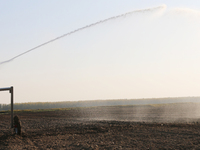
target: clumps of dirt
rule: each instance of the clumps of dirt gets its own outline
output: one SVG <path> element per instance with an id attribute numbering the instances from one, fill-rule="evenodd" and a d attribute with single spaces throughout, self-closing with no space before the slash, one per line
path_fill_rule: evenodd
<path id="1" fill-rule="evenodd" d="M 162 113 L 162 109 L 157 109 L 157 107 L 150 107 L 148 114 L 145 114 L 143 110 L 141 114 L 134 114 L 135 110 L 131 107 L 122 106 L 124 107 L 99 107 L 83 109 L 75 109 L 53 112 L 38 112 L 22 113 L 16 114 L 20 117 L 22 124 L 22 132 L 21 136 L 15 135 L 13 129 L 10 129 L 10 116 L 7 114 L 0 115 L 0 149 L 74 149 L 83 149 L 87 150 L 100 149 L 196 149 L 200 147 L 200 128 L 199 119 L 188 121 L 183 120 L 180 122 L 176 120 L 176 122 L 162 121 L 157 114 Z M 142 121 L 137 120 L 138 115 Z M 171 117 L 174 112 L 171 111 Z M 116 120 L 119 116 L 120 120 Z M 105 119 L 97 119 L 100 118 L 107 118 Z M 131 119 L 133 120 L 126 120 Z"/>
<path id="2" fill-rule="evenodd" d="M 37 129 L 39 130 L 28 129 L 22 133 L 22 136 L 14 135 L 11 133 L 6 133 L 0 137 L 1 144 L 0 149 L 194 149 L 200 147 L 200 142 L 199 144 L 200 136 L 200 126 L 196 124 L 169 124 L 147 123 L 122 122 L 116 121 L 104 121 L 78 122 L 73 122 L 66 124 L 63 126 L 58 126 L 53 128 L 47 129 Z"/>

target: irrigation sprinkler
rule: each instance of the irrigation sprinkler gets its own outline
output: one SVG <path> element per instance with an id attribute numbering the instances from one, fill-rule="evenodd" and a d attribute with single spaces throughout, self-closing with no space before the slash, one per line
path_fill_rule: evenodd
<path id="1" fill-rule="evenodd" d="M 9 87 L 3 88 L 0 88 L 0 91 L 9 91 L 11 94 L 11 128 L 13 128 L 13 100 L 14 96 L 13 98 L 14 93 L 13 86 Z"/>

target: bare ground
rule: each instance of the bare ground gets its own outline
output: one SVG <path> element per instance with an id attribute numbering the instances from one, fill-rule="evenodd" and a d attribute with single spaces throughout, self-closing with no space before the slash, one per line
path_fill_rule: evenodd
<path id="1" fill-rule="evenodd" d="M 0 114 L 0 149 L 86 149 L 154 149 L 200 149 L 200 128 L 198 110 L 195 104 L 170 104 L 172 105 L 148 106 L 116 106 L 102 107 L 78 108 L 63 110 L 36 112 L 19 112 L 16 114 L 20 117 L 22 124 L 22 136 L 14 135 L 13 129 L 10 129 L 10 114 Z"/>

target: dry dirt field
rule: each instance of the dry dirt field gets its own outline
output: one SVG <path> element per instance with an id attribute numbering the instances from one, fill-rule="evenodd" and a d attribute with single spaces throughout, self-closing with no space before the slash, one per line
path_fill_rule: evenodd
<path id="1" fill-rule="evenodd" d="M 79 108 L 67 109 L 63 110 L 27 112 L 20 111 L 15 113 L 20 117 L 22 125 L 22 136 L 14 135 L 13 129 L 10 129 L 10 115 L 2 113 L 0 115 L 0 149 L 55 149 L 80 149 L 84 150 L 101 149 L 149 149 L 200 149 L 200 124 L 197 124 L 200 120 L 198 108 L 196 104 L 172 104 L 168 105 L 163 105 L 130 106 L 113 106 L 101 107 Z"/>

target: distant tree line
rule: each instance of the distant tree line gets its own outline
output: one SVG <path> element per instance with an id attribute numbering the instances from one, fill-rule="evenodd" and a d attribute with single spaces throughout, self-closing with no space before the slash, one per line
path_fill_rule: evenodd
<path id="1" fill-rule="evenodd" d="M 85 101 L 74 101 L 56 102 L 40 102 L 32 103 L 34 102 L 24 103 L 15 103 L 14 106 L 14 110 L 34 109 L 42 109 L 61 108 L 79 107 L 83 107 L 102 106 L 107 106 L 126 105 L 137 105 L 154 104 L 171 103 L 196 102 L 200 102 L 200 97 L 179 97 L 175 98 L 158 98 L 140 99 L 128 99 L 110 100 L 103 100 Z M 0 111 L 10 110 L 10 104 L 0 104 Z"/>

